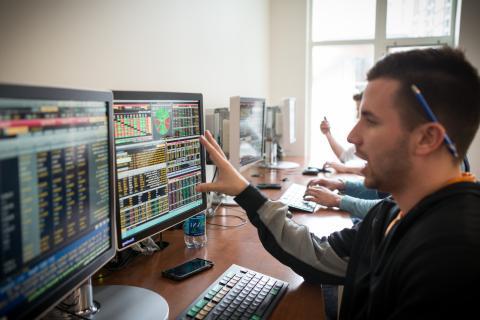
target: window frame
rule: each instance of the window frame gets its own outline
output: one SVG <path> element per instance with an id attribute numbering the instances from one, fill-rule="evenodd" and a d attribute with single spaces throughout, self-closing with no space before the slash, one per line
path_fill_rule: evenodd
<path id="1" fill-rule="evenodd" d="M 374 55 L 373 59 L 374 63 L 387 54 L 389 48 L 415 46 L 438 46 L 445 45 L 454 46 L 458 37 L 458 23 L 457 19 L 461 4 L 461 0 L 452 0 L 452 6 L 450 32 L 449 36 L 426 37 L 414 38 L 401 38 L 387 39 L 386 35 L 387 9 L 388 0 L 376 0 L 375 11 L 375 27 L 374 38 L 370 39 L 340 40 L 313 41 L 312 37 L 313 33 L 312 27 L 313 17 L 313 0 L 308 0 L 307 7 L 308 12 L 307 17 L 307 37 L 308 41 L 307 52 L 307 95 L 306 100 L 308 107 L 306 111 L 308 122 L 305 127 L 306 131 L 306 136 L 307 156 L 311 155 L 311 144 L 312 140 L 309 134 L 311 127 L 311 109 L 313 78 L 313 67 L 312 60 L 313 52 L 315 47 L 338 45 L 349 45 L 372 44 L 374 48 Z"/>

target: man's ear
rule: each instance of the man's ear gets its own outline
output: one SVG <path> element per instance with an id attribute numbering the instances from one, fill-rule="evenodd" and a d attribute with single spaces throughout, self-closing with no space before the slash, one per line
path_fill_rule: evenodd
<path id="1" fill-rule="evenodd" d="M 445 128 L 439 123 L 430 122 L 425 124 L 421 125 L 414 129 L 413 135 L 414 137 L 413 141 L 414 145 L 414 153 L 417 155 L 427 155 L 437 150 L 442 147 L 444 140 L 445 132 Z"/>

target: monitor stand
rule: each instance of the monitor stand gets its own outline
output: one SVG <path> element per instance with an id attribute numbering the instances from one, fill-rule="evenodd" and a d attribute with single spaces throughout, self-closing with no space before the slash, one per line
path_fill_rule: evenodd
<path id="1" fill-rule="evenodd" d="M 286 161 L 275 161 L 277 162 L 269 163 L 263 162 L 259 164 L 259 168 L 260 167 L 271 169 L 292 169 L 296 168 L 300 166 L 298 163 Z"/>
<path id="2" fill-rule="evenodd" d="M 298 163 L 286 161 L 277 161 L 278 157 L 277 153 L 278 145 L 276 141 L 271 139 L 265 139 L 265 156 L 264 161 L 260 162 L 258 166 L 261 167 L 271 169 L 293 169 L 299 167 Z"/>
<path id="3" fill-rule="evenodd" d="M 234 201 L 234 197 L 232 196 L 227 195 L 219 193 L 213 192 L 212 193 L 212 204 L 220 204 L 228 206 L 238 206 L 238 204 Z"/>
<path id="4" fill-rule="evenodd" d="M 95 286 L 92 291 L 91 279 L 89 278 L 82 286 L 77 289 L 61 303 L 59 307 L 67 314 L 74 314 L 85 319 L 99 320 L 108 319 L 159 319 L 164 320 L 168 319 L 169 311 L 168 304 L 162 296 L 150 290 L 133 286 L 117 285 Z M 55 319 L 56 317 L 49 314 L 47 319 Z M 51 314 L 59 312 L 56 308 Z M 65 310 L 64 306 L 70 306 Z"/>

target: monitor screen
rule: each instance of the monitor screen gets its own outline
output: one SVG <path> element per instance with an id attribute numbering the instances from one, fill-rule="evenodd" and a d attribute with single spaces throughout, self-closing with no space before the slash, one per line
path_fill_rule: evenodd
<path id="1" fill-rule="evenodd" d="M 229 157 L 237 168 L 256 162 L 263 159 L 263 150 L 265 119 L 265 99 L 261 98 L 231 97 L 230 102 L 229 135 Z"/>
<path id="2" fill-rule="evenodd" d="M 202 109 L 202 94 L 148 92 L 114 91 L 114 124 L 117 171 L 116 175 L 117 189 L 117 227 L 118 249 L 123 249 L 176 224 L 206 209 L 206 195 L 195 191 L 195 185 L 205 181 L 205 158 L 203 148 L 200 144 L 199 137 L 203 132 Z"/>
<path id="3" fill-rule="evenodd" d="M 1 234 L 0 249 L 1 254 L 0 277 L 0 318 L 15 319 L 32 319 L 39 316 L 89 277 L 114 256 L 115 252 L 113 225 L 113 194 L 112 143 L 108 119 L 112 96 L 111 92 L 0 85 L 0 230 Z"/>

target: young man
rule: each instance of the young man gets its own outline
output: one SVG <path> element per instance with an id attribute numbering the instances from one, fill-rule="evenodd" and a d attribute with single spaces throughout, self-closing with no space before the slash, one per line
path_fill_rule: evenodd
<path id="1" fill-rule="evenodd" d="M 281 203 L 268 200 L 230 165 L 210 134 L 201 140 L 220 170 L 217 182 L 198 185 L 198 191 L 218 191 L 237 196 L 236 201 L 245 209 L 252 224 L 257 228 L 264 247 L 279 260 L 309 281 L 331 284 L 344 284 L 340 319 L 462 319 L 478 313 L 477 306 L 480 296 L 480 188 L 472 175 L 462 175 L 459 166 L 478 128 L 480 117 L 480 80 L 477 72 L 465 59 L 461 52 L 450 48 L 411 51 L 392 54 L 377 63 L 368 73 L 368 83 L 361 106 L 361 117 L 347 139 L 356 146 L 357 154 L 369 162 L 364 170 L 365 186 L 393 194 L 373 208 L 363 220 L 352 228 L 336 232 L 327 237 L 319 238 L 309 232 L 308 228 L 297 224 L 286 217 L 287 208 Z M 431 122 L 411 88 L 412 84 L 420 89 L 439 122 Z M 447 132 L 458 153 L 454 156 L 444 142 Z"/>

